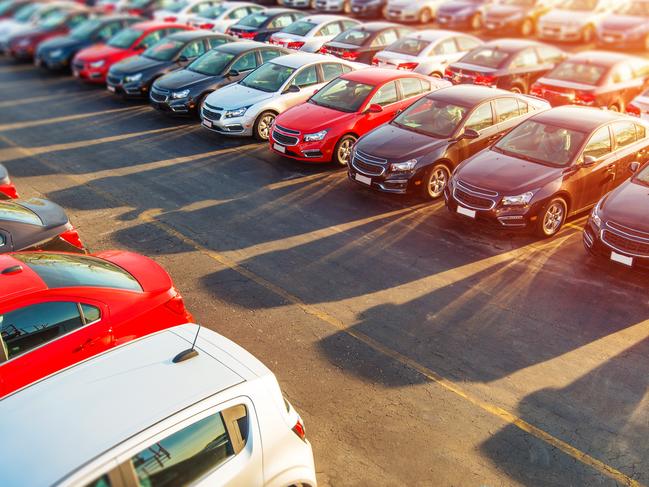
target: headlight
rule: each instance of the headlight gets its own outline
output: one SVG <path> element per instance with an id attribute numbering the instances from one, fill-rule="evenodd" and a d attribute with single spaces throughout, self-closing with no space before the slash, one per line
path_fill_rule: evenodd
<path id="1" fill-rule="evenodd" d="M 171 97 L 174 99 L 180 99 L 185 98 L 189 95 L 190 91 L 189 89 L 188 89 L 177 92 L 172 92 Z"/>
<path id="2" fill-rule="evenodd" d="M 404 172 L 411 171 L 415 167 L 417 163 L 417 159 L 412 159 L 410 160 L 405 162 L 399 163 L 392 163 L 390 166 L 390 170 L 393 172 Z"/>
<path id="3" fill-rule="evenodd" d="M 224 117 L 227 118 L 235 118 L 243 116 L 246 112 L 249 107 L 242 107 L 240 108 L 226 111 Z"/>
<path id="4" fill-rule="evenodd" d="M 137 74 L 125 76 L 124 78 L 124 82 L 126 83 L 130 83 L 140 81 L 142 78 L 142 73 L 135 73 Z"/>
<path id="5" fill-rule="evenodd" d="M 50 57 L 59 57 L 63 54 L 63 50 L 61 49 L 56 49 L 50 52 Z"/>
<path id="6" fill-rule="evenodd" d="M 525 206 L 530 202 L 534 195 L 534 193 L 530 191 L 520 195 L 512 196 L 507 196 L 503 197 L 502 202 L 503 206 Z"/>
<path id="7" fill-rule="evenodd" d="M 602 225 L 602 221 L 599 213 L 601 201 L 601 199 L 593 209 L 591 213 L 591 220 L 595 226 L 599 229 Z"/>
<path id="8" fill-rule="evenodd" d="M 93 62 L 88 65 L 92 68 L 101 68 L 103 65 L 104 67 L 105 61 L 103 60 L 98 60 L 100 61 Z"/>
<path id="9" fill-rule="evenodd" d="M 329 129 L 325 129 L 316 133 L 313 133 L 304 135 L 304 142 L 307 142 L 322 141 L 328 133 Z"/>

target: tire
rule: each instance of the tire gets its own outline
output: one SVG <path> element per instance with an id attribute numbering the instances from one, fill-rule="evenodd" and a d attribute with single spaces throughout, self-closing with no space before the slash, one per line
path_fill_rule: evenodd
<path id="1" fill-rule="evenodd" d="M 341 167 L 345 167 L 348 165 L 351 155 L 351 150 L 353 146 L 357 140 L 356 136 L 348 134 L 339 139 L 334 149 L 332 160 L 334 164 Z"/>
<path id="2" fill-rule="evenodd" d="M 446 164 L 439 162 L 434 164 L 432 168 L 427 171 L 423 179 L 423 183 L 421 189 L 423 197 L 429 200 L 435 200 L 443 196 L 444 190 L 450 177 L 451 172 Z"/>
<path id="3" fill-rule="evenodd" d="M 352 13 L 351 0 L 346 0 L 343 5 L 343 12 L 345 15 L 349 15 Z"/>
<path id="4" fill-rule="evenodd" d="M 200 120 L 201 108 L 205 100 L 211 93 L 212 92 L 208 92 L 201 95 L 197 102 L 195 110 L 195 114 Z"/>
<path id="5" fill-rule="evenodd" d="M 432 18 L 432 14 L 430 10 L 428 8 L 424 8 L 419 14 L 419 19 L 418 19 L 420 24 L 425 25 L 431 22 Z"/>
<path id="6" fill-rule="evenodd" d="M 529 18 L 525 18 L 522 24 L 520 32 L 523 37 L 528 37 L 534 34 L 535 28 L 534 21 Z"/>
<path id="7" fill-rule="evenodd" d="M 429 74 L 429 76 L 438 79 L 443 79 L 443 75 L 439 72 L 433 72 Z"/>
<path id="8" fill-rule="evenodd" d="M 649 36 L 648 34 L 645 38 L 644 43 L 644 50 L 645 52 L 649 52 Z"/>
<path id="9" fill-rule="evenodd" d="M 275 113 L 271 111 L 265 111 L 258 116 L 254 124 L 253 129 L 253 136 L 259 141 L 263 142 L 268 141 L 270 133 L 270 127 L 274 121 L 276 117 Z"/>
<path id="10" fill-rule="evenodd" d="M 554 236 L 560 231 L 564 224 L 567 217 L 567 205 L 564 199 L 560 197 L 556 197 L 551 200 L 540 214 L 537 221 L 536 234 L 542 238 L 550 238 Z"/>
<path id="11" fill-rule="evenodd" d="M 594 27 L 591 25 L 587 25 L 584 29 L 582 33 L 582 42 L 585 44 L 589 44 L 593 42 L 595 38 L 596 33 Z"/>
<path id="12" fill-rule="evenodd" d="M 481 13 L 478 12 L 473 15 L 469 21 L 470 29 L 474 31 L 480 30 L 482 27 L 482 17 Z"/>

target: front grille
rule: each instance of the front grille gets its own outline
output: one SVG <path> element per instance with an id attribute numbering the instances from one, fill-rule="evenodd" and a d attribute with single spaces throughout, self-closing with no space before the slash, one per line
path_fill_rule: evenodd
<path id="1" fill-rule="evenodd" d="M 150 93 L 150 97 L 153 101 L 160 102 L 166 102 L 167 100 L 167 95 L 165 95 L 161 94 L 156 91 L 152 90 Z"/>
<path id="2" fill-rule="evenodd" d="M 489 210 L 495 207 L 496 201 L 492 199 L 497 197 L 498 193 L 475 186 L 458 180 L 453 194 L 456 200 L 469 208 L 479 210 Z"/>
<path id="3" fill-rule="evenodd" d="M 359 150 L 356 150 L 352 158 L 352 166 L 361 173 L 371 176 L 381 176 L 386 170 L 387 160 L 370 155 Z"/>
<path id="4" fill-rule="evenodd" d="M 221 119 L 222 114 L 211 110 L 205 107 L 204 106 L 202 111 L 204 118 L 209 119 L 207 120 L 217 121 Z"/>
<path id="5" fill-rule="evenodd" d="M 299 140 L 298 137 L 291 136 L 287 135 L 281 133 L 274 129 L 273 134 L 274 140 L 279 143 L 286 146 L 296 146 Z"/>
<path id="6" fill-rule="evenodd" d="M 121 82 L 122 81 L 120 77 L 113 75 L 108 75 L 107 78 L 107 82 L 113 85 L 119 85 Z"/>
<path id="7" fill-rule="evenodd" d="M 473 185 L 459 179 L 456 184 L 466 191 L 473 193 L 479 196 L 483 196 L 495 198 L 498 197 L 498 193 L 494 191 L 486 189 Z"/>
<path id="8" fill-rule="evenodd" d="M 286 134 L 294 135 L 298 136 L 300 135 L 300 131 L 292 130 L 294 129 L 289 129 L 279 125 L 275 124 L 275 128 Z"/>
<path id="9" fill-rule="evenodd" d="M 622 252 L 636 256 L 645 257 L 649 257 L 649 234 L 632 229 L 623 225 L 618 224 L 614 222 L 607 222 L 607 228 L 602 233 L 602 240 L 611 247 Z"/>

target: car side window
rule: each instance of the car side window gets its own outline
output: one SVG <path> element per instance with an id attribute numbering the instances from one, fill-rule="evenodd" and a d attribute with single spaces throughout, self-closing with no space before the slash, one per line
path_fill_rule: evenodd
<path id="1" fill-rule="evenodd" d="M 433 51 L 434 55 L 439 55 L 452 54 L 457 52 L 457 48 L 454 38 L 444 40 L 436 45 Z"/>
<path id="2" fill-rule="evenodd" d="M 534 49 L 527 49 L 516 55 L 511 64 L 511 68 L 530 68 L 538 65 L 539 61 L 538 57 Z"/>
<path id="3" fill-rule="evenodd" d="M 612 148 L 610 134 L 608 126 L 606 126 L 599 129 L 592 135 L 582 154 L 582 161 L 586 157 L 591 157 L 598 159 L 611 152 Z"/>
<path id="4" fill-rule="evenodd" d="M 201 13 L 211 8 L 212 8 L 213 4 L 209 2 L 201 2 L 194 6 L 190 9 L 190 12 L 195 13 Z"/>
<path id="5" fill-rule="evenodd" d="M 227 19 L 236 20 L 238 20 L 248 15 L 249 13 L 247 8 L 246 7 L 242 7 L 233 10 L 227 15 Z"/>
<path id="6" fill-rule="evenodd" d="M 187 59 L 191 59 L 195 58 L 199 56 L 205 52 L 205 46 L 202 40 L 198 40 L 200 41 L 195 41 L 187 45 L 181 52 L 181 56 L 185 56 Z"/>
<path id="7" fill-rule="evenodd" d="M 261 51 L 262 62 L 264 63 L 270 60 L 283 55 L 283 52 L 273 49 L 266 49 Z"/>
<path id="8" fill-rule="evenodd" d="M 519 99 L 518 101 L 519 109 L 521 115 L 528 113 L 530 111 L 528 103 Z"/>
<path id="9" fill-rule="evenodd" d="M 107 40 L 109 39 L 120 30 L 124 27 L 118 22 L 113 22 L 106 25 L 100 29 L 97 33 L 97 38 L 103 40 Z"/>
<path id="10" fill-rule="evenodd" d="M 316 66 L 312 65 L 304 68 L 298 72 L 293 81 L 292 84 L 297 86 L 301 88 L 316 84 L 318 83 L 318 78 Z"/>
<path id="11" fill-rule="evenodd" d="M 142 39 L 138 46 L 142 48 L 147 48 L 151 46 L 161 39 L 164 33 L 162 29 L 160 29 L 149 34 Z"/>
<path id="12" fill-rule="evenodd" d="M 621 64 L 614 69 L 612 79 L 613 83 L 624 83 L 630 81 L 634 78 L 634 74 L 631 68 L 628 64 Z"/>
<path id="13" fill-rule="evenodd" d="M 460 51 L 469 51 L 480 45 L 479 41 L 469 37 L 461 36 L 456 38 L 457 43 Z"/>
<path id="14" fill-rule="evenodd" d="M 53 301 L 26 306 L 0 315 L 0 336 L 6 348 L 9 359 L 23 354 L 35 348 L 52 341 L 84 325 L 79 305 L 75 302 Z"/>
<path id="15" fill-rule="evenodd" d="M 501 123 L 513 118 L 520 116 L 520 110 L 517 98 L 507 97 L 509 98 L 500 98 L 495 101 L 496 106 L 497 118 L 497 123 Z"/>
<path id="16" fill-rule="evenodd" d="M 328 63 L 323 63 L 322 66 L 323 77 L 325 82 L 327 82 L 342 75 L 343 73 L 343 64 L 330 62 Z"/>
<path id="17" fill-rule="evenodd" d="M 84 487 L 112 487 L 112 484 L 110 479 L 109 474 L 104 474 L 93 481 L 86 484 Z"/>
<path id="18" fill-rule="evenodd" d="M 563 56 L 562 51 L 551 46 L 538 46 L 537 50 L 539 58 L 542 63 L 549 63 L 553 64 L 558 62 L 562 60 Z"/>
<path id="19" fill-rule="evenodd" d="M 342 31 L 344 31 L 352 28 L 357 26 L 358 24 L 359 23 L 349 20 L 343 20 L 342 23 Z"/>
<path id="20" fill-rule="evenodd" d="M 227 42 L 226 39 L 216 37 L 214 38 L 207 39 L 207 44 L 208 42 L 209 49 L 212 49 L 219 46 L 224 44 Z"/>
<path id="21" fill-rule="evenodd" d="M 293 22 L 293 18 L 290 14 L 288 15 L 282 15 L 278 17 L 271 22 L 270 28 L 281 28 L 286 27 L 292 23 Z"/>
<path id="22" fill-rule="evenodd" d="M 331 22 L 322 27 L 315 35 L 316 37 L 321 36 L 334 36 L 342 32 L 342 28 L 340 22 L 336 21 L 335 22 Z"/>
<path id="23" fill-rule="evenodd" d="M 397 102 L 398 98 L 396 82 L 393 81 L 385 84 L 375 93 L 371 100 L 370 104 L 377 104 L 382 106 L 386 106 Z"/>
<path id="24" fill-rule="evenodd" d="M 645 127 L 640 125 L 636 125 L 636 133 L 637 141 L 646 137 L 646 131 Z"/>
<path id="25" fill-rule="evenodd" d="M 403 78 L 399 80 L 401 91 L 405 99 L 413 97 L 421 94 L 424 92 L 424 88 L 420 79 L 414 78 Z"/>
<path id="26" fill-rule="evenodd" d="M 393 29 L 389 29 L 381 33 L 372 41 L 371 46 L 374 47 L 385 46 L 389 45 L 393 43 L 399 39 L 397 32 Z"/>
<path id="27" fill-rule="evenodd" d="M 616 142 L 616 147 L 621 148 L 633 144 L 636 140 L 636 124 L 632 122 L 617 122 L 612 125 L 614 135 Z"/>
<path id="28" fill-rule="evenodd" d="M 465 124 L 465 129 L 472 129 L 479 132 L 493 125 L 493 114 L 491 102 L 485 102 L 473 111 Z"/>
<path id="29" fill-rule="evenodd" d="M 251 70 L 257 68 L 257 60 L 256 53 L 253 51 L 245 54 L 233 63 L 231 69 L 235 70 L 239 72 L 243 72 Z"/>

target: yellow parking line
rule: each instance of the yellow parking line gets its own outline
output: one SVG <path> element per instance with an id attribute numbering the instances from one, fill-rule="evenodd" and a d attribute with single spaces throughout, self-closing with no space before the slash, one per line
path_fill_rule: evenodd
<path id="1" fill-rule="evenodd" d="M 0 125 L 0 131 L 16 130 L 20 129 L 36 127 L 38 126 L 52 124 L 68 122 L 86 118 L 90 118 L 115 114 L 128 111 L 135 112 L 143 112 L 148 110 L 148 107 L 136 106 L 138 107 L 130 107 L 86 113 L 76 114 L 58 117 L 40 119 L 28 121 L 4 124 Z"/>

